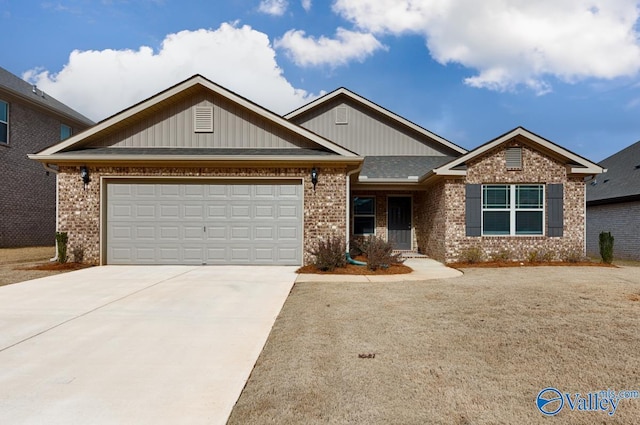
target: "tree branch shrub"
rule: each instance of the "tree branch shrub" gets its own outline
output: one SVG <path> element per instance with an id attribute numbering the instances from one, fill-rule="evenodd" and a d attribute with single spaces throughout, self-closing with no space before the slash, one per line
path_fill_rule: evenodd
<path id="1" fill-rule="evenodd" d="M 601 232 L 599 235 L 599 244 L 600 254 L 603 262 L 607 264 L 611 264 L 613 260 L 614 237 L 612 236 L 610 232 Z"/>
<path id="2" fill-rule="evenodd" d="M 312 248 L 307 251 L 315 257 L 314 264 L 320 271 L 332 271 L 338 268 L 346 266 L 346 244 L 343 238 L 335 236 L 332 236 L 325 240 L 321 240 Z"/>

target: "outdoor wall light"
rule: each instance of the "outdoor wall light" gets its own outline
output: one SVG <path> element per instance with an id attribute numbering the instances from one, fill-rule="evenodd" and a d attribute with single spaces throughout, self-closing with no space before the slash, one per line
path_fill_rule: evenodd
<path id="1" fill-rule="evenodd" d="M 316 186 L 318 182 L 318 171 L 314 166 L 311 171 L 311 183 L 312 181 L 314 191 L 316 190 Z"/>
<path id="2" fill-rule="evenodd" d="M 80 169 L 80 175 L 82 180 L 84 184 L 84 188 L 86 189 L 88 184 L 89 184 L 90 180 L 89 172 L 87 167 L 86 166 L 82 166 Z"/>

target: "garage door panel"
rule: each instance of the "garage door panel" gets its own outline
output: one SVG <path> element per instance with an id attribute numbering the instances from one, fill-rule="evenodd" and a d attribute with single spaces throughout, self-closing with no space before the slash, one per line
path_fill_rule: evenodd
<path id="1" fill-rule="evenodd" d="M 302 189 L 300 184 L 207 184 L 107 183 L 107 264 L 278 264 L 297 265 L 301 264 L 302 244 Z"/>

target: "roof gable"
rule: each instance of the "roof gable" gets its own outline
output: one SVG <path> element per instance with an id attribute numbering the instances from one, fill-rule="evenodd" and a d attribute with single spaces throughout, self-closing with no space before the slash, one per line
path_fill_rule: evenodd
<path id="1" fill-rule="evenodd" d="M 593 179 L 587 183 L 587 202 L 593 204 L 640 199 L 640 141 L 620 151 L 600 162 L 599 165 L 606 169 L 606 173 Z"/>
<path id="2" fill-rule="evenodd" d="M 466 153 L 466 150 L 443 138 L 345 88 L 340 88 L 286 115 L 285 118 L 333 140 L 362 155 L 445 155 L 456 156 Z M 339 110 L 343 107 L 349 108 L 346 113 Z M 353 131 L 347 131 L 353 120 Z M 350 112 L 358 115 L 353 118 L 349 117 Z"/>
<path id="3" fill-rule="evenodd" d="M 62 154 L 91 147 L 102 148 L 109 146 L 142 148 L 178 148 L 183 147 L 153 140 L 151 145 L 145 146 L 133 141 L 123 141 L 123 134 L 134 132 L 136 128 L 141 130 L 158 124 L 158 117 L 172 109 L 178 110 L 185 105 L 192 105 L 193 98 L 205 104 L 214 97 L 221 99 L 228 109 L 237 108 L 236 116 L 240 116 L 238 122 L 243 120 L 245 116 L 251 116 L 255 123 L 254 127 L 268 128 L 271 133 L 280 133 L 285 138 L 297 139 L 304 148 L 326 150 L 336 155 L 357 158 L 356 154 L 284 119 L 278 115 L 222 87 L 199 75 L 196 75 L 158 94 L 102 121 L 93 127 L 83 132 L 40 152 L 31 158 L 39 160 L 49 159 L 53 156 L 58 157 Z M 255 146 L 242 146 L 243 138 L 237 137 L 231 141 L 240 144 L 223 146 L 199 145 L 197 141 L 190 144 L 185 148 L 210 148 L 214 147 L 231 148 L 254 148 Z M 294 146 L 284 143 L 280 146 L 267 145 L 267 148 L 279 147 L 290 148 Z M 249 136 L 253 138 L 253 133 L 249 130 Z"/>
<path id="4" fill-rule="evenodd" d="M 568 172 L 572 174 L 579 174 L 590 175 L 602 173 L 603 171 L 602 167 L 556 144 L 533 133 L 522 127 L 518 127 L 492 140 L 440 167 L 434 170 L 435 175 L 463 176 L 467 174 L 464 167 L 468 162 L 480 157 L 489 151 L 517 137 L 525 138 L 530 145 L 534 145 L 537 149 L 558 158 L 563 159 L 568 168 Z"/>

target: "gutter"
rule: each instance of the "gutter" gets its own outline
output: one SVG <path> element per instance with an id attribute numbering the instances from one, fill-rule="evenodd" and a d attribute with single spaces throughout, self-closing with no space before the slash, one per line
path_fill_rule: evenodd
<path id="1" fill-rule="evenodd" d="M 348 249 L 349 244 L 350 234 L 350 198 L 351 186 L 350 181 L 352 175 L 361 171 L 364 164 L 362 161 L 359 166 L 355 169 L 347 172 L 346 177 L 346 219 L 346 236 L 345 240 L 346 242 L 347 254 L 349 251 L 349 247 Z"/>
<path id="2" fill-rule="evenodd" d="M 55 226 L 56 234 L 59 230 L 59 223 L 58 219 L 59 215 L 59 187 L 58 176 L 59 170 L 51 167 L 48 163 L 42 163 L 43 167 L 47 172 L 51 172 L 55 174 L 56 182 L 56 188 L 55 209 L 56 207 L 55 214 Z M 55 253 L 54 257 L 48 260 L 51 262 L 55 262 L 58 261 L 58 252 L 57 239 L 56 237 Z"/>

